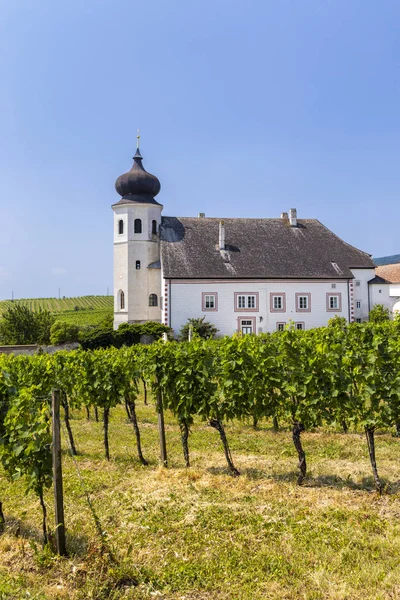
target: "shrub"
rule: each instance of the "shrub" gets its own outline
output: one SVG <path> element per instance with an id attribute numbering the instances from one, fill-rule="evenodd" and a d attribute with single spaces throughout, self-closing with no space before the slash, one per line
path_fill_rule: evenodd
<path id="1" fill-rule="evenodd" d="M 146 335 L 151 336 L 155 339 L 160 339 L 165 332 L 170 336 L 172 335 L 171 329 L 169 327 L 159 323 L 150 321 L 142 324 L 134 324 L 122 323 L 114 333 L 114 345 L 118 347 L 125 346 L 130 346 L 139 343 L 142 335 Z"/>
<path id="2" fill-rule="evenodd" d="M 196 334 L 203 338 L 207 339 L 214 338 L 217 332 L 219 331 L 214 325 L 207 321 L 205 321 L 205 316 L 201 318 L 192 318 L 188 319 L 187 323 L 182 327 L 180 331 L 179 338 L 182 342 L 188 339 L 190 326 L 192 328 L 192 332 Z"/>
<path id="3" fill-rule="evenodd" d="M 79 341 L 83 349 L 87 350 L 90 349 L 103 348 L 107 348 L 114 345 L 114 333 L 112 327 L 103 327 L 99 326 L 94 328 L 86 330 L 81 332 Z"/>
<path id="4" fill-rule="evenodd" d="M 68 342 L 75 342 L 79 341 L 80 333 L 80 329 L 77 325 L 73 324 L 63 321 L 56 321 L 52 326 L 50 332 L 50 344 L 56 345 Z"/>

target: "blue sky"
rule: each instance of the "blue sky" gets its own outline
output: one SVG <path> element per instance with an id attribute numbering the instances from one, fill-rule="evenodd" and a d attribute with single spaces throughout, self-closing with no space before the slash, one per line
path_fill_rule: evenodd
<path id="1" fill-rule="evenodd" d="M 400 3 L 396 0 L 208 0 L 196 2 L 186 0 L 1 0 L 0 13 L 0 298 L 49 296 L 101 294 L 112 290 L 112 203 L 119 199 L 113 187 L 116 178 L 131 167 L 137 127 L 141 129 L 141 148 L 146 169 L 158 176 L 163 187 L 157 199 L 164 204 L 164 215 L 192 216 L 204 211 L 208 216 L 277 217 L 283 211 L 296 206 L 299 218 L 317 218 L 346 241 L 376 256 L 399 254 L 400 130 Z"/>

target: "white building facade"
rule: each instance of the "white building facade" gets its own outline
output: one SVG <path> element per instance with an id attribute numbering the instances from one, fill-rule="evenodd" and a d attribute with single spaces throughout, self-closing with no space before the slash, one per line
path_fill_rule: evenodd
<path id="1" fill-rule="evenodd" d="M 370 308 L 376 303 L 387 304 L 390 292 L 386 283 L 379 281 L 379 288 L 371 284 L 376 274 L 371 256 L 344 242 L 315 219 L 298 219 L 294 208 L 277 219 L 223 219 L 207 218 L 202 213 L 196 218 L 162 217 L 163 206 L 154 199 L 160 190 L 159 179 L 144 170 L 138 149 L 131 170 L 117 179 L 116 188 L 122 198 L 112 206 L 114 213 L 114 328 L 123 323 L 161 322 L 171 327 L 176 335 L 189 318 L 203 317 L 217 327 L 220 335 L 231 335 L 235 332 L 250 333 L 274 332 L 293 322 L 297 329 L 307 329 L 326 325 L 335 314 L 350 322 L 367 320 Z"/>

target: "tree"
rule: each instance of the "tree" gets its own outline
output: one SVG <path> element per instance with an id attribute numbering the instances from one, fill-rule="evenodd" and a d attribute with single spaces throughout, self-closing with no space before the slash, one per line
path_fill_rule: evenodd
<path id="1" fill-rule="evenodd" d="M 207 321 L 205 321 L 205 316 L 201 318 L 192 318 L 188 319 L 187 323 L 183 325 L 180 331 L 179 338 L 182 342 L 188 340 L 190 327 L 192 329 L 193 333 L 195 333 L 201 337 L 207 339 L 214 338 L 217 333 L 218 333 L 218 329 L 214 325 Z"/>
<path id="2" fill-rule="evenodd" d="M 390 319 L 390 313 L 389 309 L 385 307 L 381 304 L 377 304 L 375 305 L 374 305 L 369 314 L 369 321 L 373 323 L 380 323 L 391 320 Z"/>
<path id="3" fill-rule="evenodd" d="M 50 340 L 50 330 L 55 318 L 48 310 L 42 309 L 36 312 L 31 311 L 28 307 L 22 304 L 16 304 L 5 311 L 0 322 L 0 340 L 3 344 L 18 345 L 39 343 L 40 344 L 47 344 Z"/>

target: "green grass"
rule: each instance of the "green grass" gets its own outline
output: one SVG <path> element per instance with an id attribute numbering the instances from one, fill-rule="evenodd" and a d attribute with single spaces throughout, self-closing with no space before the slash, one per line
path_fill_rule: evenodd
<path id="1" fill-rule="evenodd" d="M 387 432 L 376 436 L 377 460 L 381 476 L 388 486 L 381 498 L 374 493 L 365 440 L 361 435 L 319 431 L 303 435 L 310 473 L 303 488 L 296 486 L 296 455 L 289 430 L 273 433 L 269 423 L 263 422 L 257 432 L 242 422 L 226 426 L 235 464 L 241 472 L 240 478 L 232 478 L 227 472 L 217 431 L 197 422 L 189 439 L 192 467 L 184 469 L 178 429 L 171 415 L 166 415 L 169 469 L 158 466 L 157 423 L 153 406 L 144 407 L 140 400 L 138 413 L 144 453 L 151 465 L 144 467 L 137 462 L 133 431 L 121 406 L 112 411 L 110 427 L 110 463 L 103 458 L 101 423 L 86 420 L 84 411 L 75 411 L 72 426 L 80 453 L 75 464 L 64 447 L 63 461 L 68 557 L 61 559 L 40 549 L 40 507 L 33 495 L 24 496 L 22 483 L 8 484 L 0 471 L 0 494 L 7 520 L 6 530 L 0 538 L 0 598 L 71 599 L 127 599 L 162 598 L 170 600 L 233 599 L 379 600 L 400 598 L 400 572 L 397 565 L 400 552 L 400 508 L 399 487 L 400 441 Z M 108 551 L 101 552 L 101 544 L 84 490 L 88 492 L 107 538 Z M 52 523 L 52 494 L 50 490 L 46 498 Z"/>
<path id="2" fill-rule="evenodd" d="M 22 304 L 34 311 L 41 309 L 46 309 L 55 314 L 57 319 L 78 325 L 95 325 L 100 323 L 107 317 L 113 314 L 113 296 L 80 296 L 82 297 L 60 298 L 42 298 L 10 300 L 6 300 L 0 301 L 0 318 L 4 311 L 16 304 Z"/>

